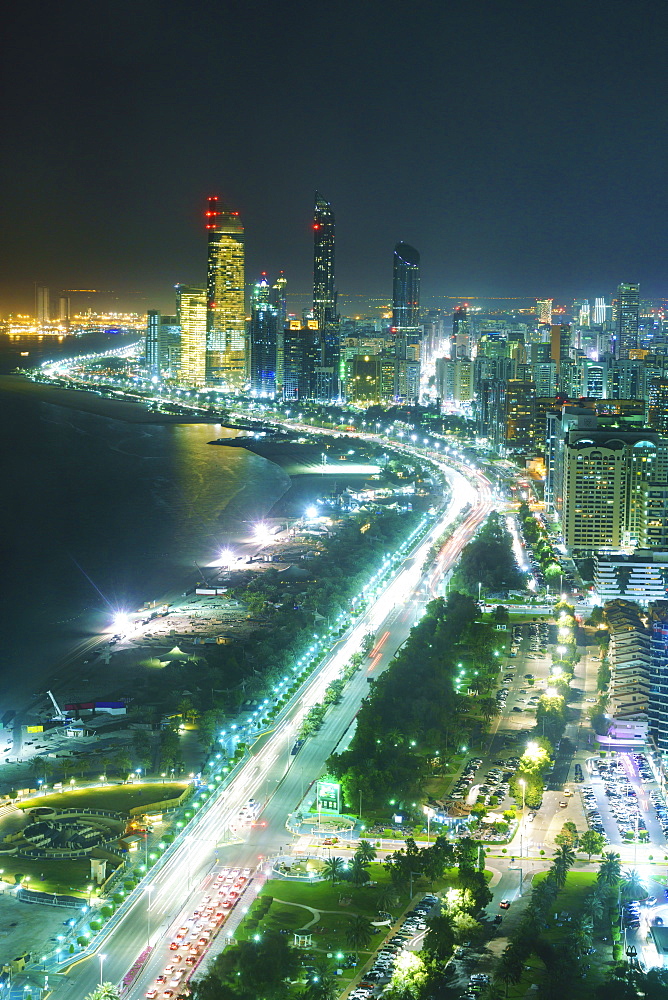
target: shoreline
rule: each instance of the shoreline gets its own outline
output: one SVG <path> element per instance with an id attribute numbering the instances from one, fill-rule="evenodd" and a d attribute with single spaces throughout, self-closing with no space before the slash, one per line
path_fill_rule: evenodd
<path id="1" fill-rule="evenodd" d="M 21 375 L 0 375 L 0 391 L 36 397 L 40 397 L 41 401 L 53 405 L 57 405 L 135 424 L 209 424 L 223 426 L 209 416 L 202 415 L 189 417 L 179 414 L 161 414 L 149 412 L 141 403 L 127 400 L 120 400 L 99 396 L 95 392 L 70 388 L 64 388 L 37 383 Z"/>

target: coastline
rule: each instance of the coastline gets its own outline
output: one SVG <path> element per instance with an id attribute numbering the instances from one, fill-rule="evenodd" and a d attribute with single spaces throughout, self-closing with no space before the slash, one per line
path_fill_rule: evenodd
<path id="1" fill-rule="evenodd" d="M 36 383 L 22 375 L 0 375 L 0 391 L 8 392 L 37 397 L 43 402 L 136 424 L 162 424 L 215 423 L 210 416 L 203 415 L 190 417 L 178 414 L 150 413 L 141 403 L 99 396 L 94 392 L 72 388 L 62 388 Z"/>

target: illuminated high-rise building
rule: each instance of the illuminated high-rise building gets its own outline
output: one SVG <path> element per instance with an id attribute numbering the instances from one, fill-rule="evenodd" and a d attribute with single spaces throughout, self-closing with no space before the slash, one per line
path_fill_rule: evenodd
<path id="1" fill-rule="evenodd" d="M 420 320 L 420 254 L 415 248 L 404 242 L 400 242 L 395 246 L 393 258 L 393 297 L 392 324 L 393 332 L 408 331 L 414 331 L 419 328 Z"/>
<path id="2" fill-rule="evenodd" d="M 292 320 L 287 322 L 283 330 L 279 331 L 277 355 L 277 390 L 279 397 L 285 400 L 312 399 L 317 398 L 317 380 L 316 373 L 321 356 L 320 332 L 316 320 L 307 320 L 303 325 L 300 321 Z"/>
<path id="3" fill-rule="evenodd" d="M 145 340 L 145 351 L 146 367 L 150 376 L 159 377 L 160 373 L 159 338 L 161 313 L 157 310 L 148 310 L 147 315 L 147 322 Z"/>
<path id="4" fill-rule="evenodd" d="M 464 303 L 455 307 L 453 315 L 452 334 L 450 352 L 450 358 L 469 358 L 471 353 L 470 338 L 470 326 L 468 316 L 468 304 Z"/>
<path id="5" fill-rule="evenodd" d="M 316 190 L 313 223 L 314 249 L 313 316 L 320 332 L 315 367 L 314 398 L 330 400 L 341 396 L 340 343 L 340 329 L 337 311 L 337 294 L 335 286 L 335 220 L 331 205 Z"/>
<path id="6" fill-rule="evenodd" d="M 335 219 L 331 204 L 316 191 L 313 222 L 314 242 L 313 309 L 313 315 L 320 330 L 337 323 L 337 314 L 335 280 Z"/>
<path id="7" fill-rule="evenodd" d="M 177 297 L 176 301 L 177 311 L 177 322 L 180 328 L 180 347 L 179 380 L 188 385 L 204 385 L 206 381 L 207 341 L 207 294 L 205 289 L 181 285 L 176 285 Z"/>
<path id="8" fill-rule="evenodd" d="M 245 246 L 244 229 L 238 213 L 226 209 L 216 195 L 208 199 L 208 207 L 205 213 L 205 225 L 208 235 L 207 312 L 206 337 L 206 382 L 238 389 L 244 382 L 246 370 L 245 353 L 245 317 L 244 296 L 245 274 Z"/>
<path id="9" fill-rule="evenodd" d="M 280 317 L 280 306 L 276 301 L 285 302 L 285 280 L 284 275 L 271 287 L 264 272 L 253 288 L 251 300 L 251 317 L 249 331 L 249 369 L 251 394 L 273 398 L 276 392 L 277 351 L 279 330 L 283 328 L 284 317 Z"/>
<path id="10" fill-rule="evenodd" d="M 593 321 L 594 325 L 602 325 L 606 320 L 606 305 L 604 297 L 597 297 L 594 302 Z"/>
<path id="11" fill-rule="evenodd" d="M 552 325 L 552 310 L 554 299 L 550 298 L 544 299 L 536 299 L 536 309 L 539 323 L 542 325 Z"/>
<path id="12" fill-rule="evenodd" d="M 272 286 L 269 297 L 269 301 L 277 311 L 278 315 L 278 328 L 282 329 L 287 321 L 287 300 L 286 295 L 287 283 L 287 279 L 284 272 L 280 271 L 278 277 Z"/>
<path id="13" fill-rule="evenodd" d="M 639 294 L 639 286 L 637 282 L 620 283 L 617 290 L 616 331 L 615 356 L 621 359 L 628 359 L 630 350 L 638 347 L 639 310 L 640 305 Z"/>

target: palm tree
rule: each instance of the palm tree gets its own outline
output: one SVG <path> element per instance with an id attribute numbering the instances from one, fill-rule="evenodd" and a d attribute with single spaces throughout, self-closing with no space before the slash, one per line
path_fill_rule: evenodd
<path id="1" fill-rule="evenodd" d="M 95 989 L 92 993 L 88 994 L 85 1000 L 120 1000 L 120 994 L 118 988 L 108 981 L 95 988 Z"/>
<path id="2" fill-rule="evenodd" d="M 639 873 L 636 869 L 630 869 L 623 873 L 621 880 L 621 895 L 624 900 L 638 900 L 646 897 L 647 891 L 644 883 Z"/>
<path id="3" fill-rule="evenodd" d="M 583 913 L 592 920 L 592 923 L 600 920 L 603 915 L 603 902 L 599 895 L 595 892 L 593 892 L 587 896 L 583 908 Z"/>
<path id="4" fill-rule="evenodd" d="M 361 856 L 356 853 L 353 858 L 351 863 L 348 868 L 348 876 L 351 882 L 356 886 L 360 886 L 369 881 L 369 876 L 367 870 L 367 864 Z"/>
<path id="5" fill-rule="evenodd" d="M 362 839 L 359 843 L 355 855 L 361 856 L 366 863 L 372 862 L 377 856 L 376 850 L 368 840 Z"/>
<path id="6" fill-rule="evenodd" d="M 398 893 L 394 886 L 386 885 L 385 884 L 376 897 L 376 903 L 379 912 L 386 912 L 398 903 Z"/>
<path id="7" fill-rule="evenodd" d="M 603 885 L 613 887 L 617 887 L 621 876 L 621 869 L 620 854 L 613 852 L 609 852 L 604 855 L 599 867 L 596 881 Z"/>
<path id="8" fill-rule="evenodd" d="M 558 891 L 558 887 L 551 879 L 546 879 L 536 885 L 532 892 L 529 906 L 536 916 L 544 919 L 549 911 L 556 897 Z"/>
<path id="9" fill-rule="evenodd" d="M 339 857 L 332 857 L 325 860 L 323 866 L 323 877 L 335 884 L 343 879 L 346 867 L 343 858 Z"/>
<path id="10" fill-rule="evenodd" d="M 481 714 L 483 720 L 487 725 L 491 720 L 492 718 L 499 714 L 500 709 L 495 698 L 484 698 L 478 701 L 478 708 Z"/>
<path id="11" fill-rule="evenodd" d="M 565 884 L 567 875 L 569 870 L 575 862 L 575 853 L 572 848 L 564 844 L 559 847 L 555 853 L 551 867 L 555 880 L 562 888 Z"/>
<path id="12" fill-rule="evenodd" d="M 356 955 L 358 957 L 359 950 L 367 947 L 371 941 L 372 935 L 372 928 L 370 923 L 363 915 L 357 915 L 352 920 L 346 932 L 346 939 L 348 944 L 355 949 Z"/>
<path id="13" fill-rule="evenodd" d="M 309 976 L 303 996 L 308 1000 L 335 1000 L 339 992 L 339 986 L 329 964 L 326 960 L 320 959 L 315 962 L 313 971 Z"/>

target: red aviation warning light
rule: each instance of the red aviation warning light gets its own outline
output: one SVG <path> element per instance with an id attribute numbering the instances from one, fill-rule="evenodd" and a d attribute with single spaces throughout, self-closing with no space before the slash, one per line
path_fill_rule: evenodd
<path id="1" fill-rule="evenodd" d="M 319 230 L 320 228 L 320 224 L 318 223 L 314 223 L 313 226 L 313 230 Z"/>
<path id="2" fill-rule="evenodd" d="M 207 220 L 205 224 L 205 229 L 210 230 L 216 228 L 215 219 L 222 214 L 218 207 L 218 196 L 208 196 L 208 206 L 205 212 L 205 219 Z"/>

